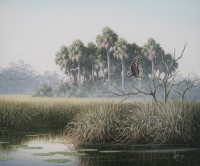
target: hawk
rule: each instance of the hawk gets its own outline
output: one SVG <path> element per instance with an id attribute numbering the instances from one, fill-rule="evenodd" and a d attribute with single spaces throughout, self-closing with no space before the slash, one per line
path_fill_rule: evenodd
<path id="1" fill-rule="evenodd" d="M 140 61 L 140 57 L 138 56 L 136 56 L 133 60 L 130 67 L 130 72 L 131 72 L 129 76 L 130 78 L 132 76 L 137 77 L 139 74 L 139 68 L 138 68 Z"/>

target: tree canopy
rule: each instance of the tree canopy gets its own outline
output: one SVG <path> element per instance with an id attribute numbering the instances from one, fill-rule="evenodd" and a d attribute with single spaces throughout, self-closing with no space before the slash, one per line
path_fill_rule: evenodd
<path id="1" fill-rule="evenodd" d="M 161 56 L 163 56 L 166 61 L 170 63 L 173 58 L 171 54 L 165 52 L 158 42 L 157 44 L 156 39 L 151 38 L 147 40 L 147 41 L 143 46 L 139 46 L 135 43 L 129 43 L 123 38 L 118 36 L 112 29 L 108 27 L 104 27 L 101 32 L 101 33 L 96 36 L 96 43 L 90 42 L 86 45 L 79 39 L 74 40 L 71 45 L 67 46 L 61 46 L 60 50 L 55 54 L 55 61 L 57 65 L 59 65 L 71 82 L 69 82 L 76 90 L 77 87 L 84 89 L 84 85 L 90 84 L 91 89 L 101 90 L 104 89 L 104 90 L 112 88 L 121 86 L 122 89 L 126 89 L 126 87 L 130 85 L 133 80 L 127 76 L 131 62 L 135 56 L 139 55 L 141 59 L 140 69 L 143 76 L 148 77 L 153 73 L 152 69 L 161 74 L 167 71 L 163 64 Z M 178 62 L 174 62 L 170 72 L 175 72 L 178 66 Z"/>

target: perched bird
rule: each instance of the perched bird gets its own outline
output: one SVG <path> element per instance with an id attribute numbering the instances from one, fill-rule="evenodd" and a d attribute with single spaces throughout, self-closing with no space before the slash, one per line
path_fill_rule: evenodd
<path id="1" fill-rule="evenodd" d="M 139 76 L 139 68 L 138 68 L 140 61 L 140 57 L 138 56 L 136 56 L 133 60 L 130 67 L 130 72 L 131 72 L 129 76 L 129 77 L 134 76 L 135 77 Z"/>

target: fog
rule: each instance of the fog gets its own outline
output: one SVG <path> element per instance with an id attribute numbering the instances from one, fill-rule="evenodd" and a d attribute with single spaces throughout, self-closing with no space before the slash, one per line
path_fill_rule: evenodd
<path id="1" fill-rule="evenodd" d="M 66 75 L 62 76 L 55 72 L 47 71 L 40 75 L 31 65 L 26 64 L 22 61 L 14 62 L 10 63 L 8 67 L 4 68 L 0 68 L 0 95 L 29 95 L 37 97 L 71 97 L 98 98 L 110 98 L 122 100 L 127 99 L 125 100 L 132 99 L 136 100 L 149 99 L 153 99 L 152 96 L 141 94 L 143 93 L 129 95 L 130 92 L 138 92 L 133 88 L 136 87 L 145 92 L 149 92 L 148 88 L 149 84 L 149 78 L 131 78 L 127 76 L 125 78 L 125 86 L 126 87 L 122 88 L 121 79 L 120 75 L 112 79 L 112 86 L 108 89 L 106 70 L 105 72 L 105 76 L 100 74 L 103 71 L 99 71 L 99 78 L 97 73 L 94 80 L 88 80 L 84 81 L 84 77 L 82 75 L 81 83 L 80 87 L 74 85 L 74 81 L 67 76 Z M 188 90 L 185 96 L 185 100 L 199 101 L 200 97 L 200 86 L 192 88 Z M 163 99 L 163 87 L 158 87 L 156 94 L 157 99 Z M 169 96 L 170 99 L 181 100 L 180 95 L 176 94 L 178 93 L 171 92 Z M 180 91 L 186 87 L 186 85 L 182 86 L 177 86 L 176 90 Z M 190 75 L 190 79 L 193 80 L 196 78 L 196 75 Z M 182 75 L 177 76 L 177 80 L 183 79 Z M 195 84 L 199 85 L 200 83 L 198 79 Z"/>
<path id="2" fill-rule="evenodd" d="M 25 63 L 30 64 L 40 73 L 47 71 L 55 71 L 61 74 L 59 67 L 54 62 L 55 54 L 62 45 L 70 45 L 76 39 L 83 41 L 85 45 L 90 41 L 95 42 L 97 34 L 100 33 L 103 27 L 108 26 L 130 43 L 137 43 L 140 47 L 151 37 L 160 43 L 166 52 L 172 53 L 175 48 L 177 56 L 181 51 L 186 40 L 188 44 L 185 53 L 185 55 L 180 64 L 180 68 L 181 74 L 186 75 L 191 72 L 199 74 L 200 70 L 199 62 L 200 58 L 200 0 L 194 0 L 190 1 L 186 0 L 170 0 L 166 1 L 156 0 L 151 1 L 145 0 L 137 1 L 139 0 L 103 0 L 99 1 L 95 0 L 89 0 L 85 1 L 79 0 L 74 1 L 68 0 L 44 0 L 40 1 L 30 0 L 0 0 L 0 67 L 6 67 L 12 61 L 18 61 L 22 59 Z"/>

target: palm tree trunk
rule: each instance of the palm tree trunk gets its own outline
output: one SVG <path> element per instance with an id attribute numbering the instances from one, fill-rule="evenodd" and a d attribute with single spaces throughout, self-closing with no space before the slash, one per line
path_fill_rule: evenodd
<path id="1" fill-rule="evenodd" d="M 124 86 L 125 74 L 124 76 L 125 70 L 125 62 L 123 56 L 122 57 L 121 61 L 122 63 L 122 74 L 121 72 L 122 76 L 122 90 L 124 90 Z"/>
<path id="2" fill-rule="evenodd" d="M 92 64 L 92 80 L 94 86 L 94 66 Z"/>
<path id="3" fill-rule="evenodd" d="M 81 82 L 80 77 L 80 61 L 78 61 L 78 85 L 80 89 L 80 80 Z"/>
<path id="4" fill-rule="evenodd" d="M 152 79 L 154 79 L 154 59 L 152 59 L 151 63 L 152 61 Z"/>
<path id="5" fill-rule="evenodd" d="M 110 59 L 109 50 L 107 48 L 107 56 L 108 70 L 108 87 L 110 90 Z"/>

